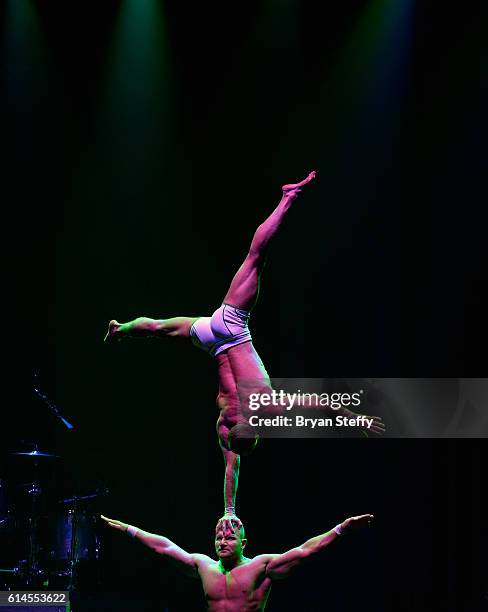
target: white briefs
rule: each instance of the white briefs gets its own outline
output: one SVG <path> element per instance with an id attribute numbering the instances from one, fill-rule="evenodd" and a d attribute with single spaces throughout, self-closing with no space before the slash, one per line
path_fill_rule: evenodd
<path id="1" fill-rule="evenodd" d="M 193 344 L 214 356 L 229 348 L 252 340 L 251 334 L 248 327 L 248 323 L 250 312 L 225 303 L 215 311 L 211 317 L 200 317 L 193 324 L 190 329 L 190 334 Z"/>

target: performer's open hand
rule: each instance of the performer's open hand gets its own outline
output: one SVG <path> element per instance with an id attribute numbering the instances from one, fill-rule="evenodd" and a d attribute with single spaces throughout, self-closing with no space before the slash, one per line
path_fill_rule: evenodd
<path id="1" fill-rule="evenodd" d="M 379 416 L 373 416 L 363 415 L 369 419 L 374 419 L 370 427 L 367 427 L 362 430 L 364 434 L 368 437 L 368 434 L 373 434 L 380 435 L 385 434 L 386 428 L 381 417 Z"/>
<path id="2" fill-rule="evenodd" d="M 123 531 L 127 531 L 129 525 L 117 520 L 108 518 L 102 515 L 101 516 L 102 520 L 104 520 L 110 527 Z"/>
<path id="3" fill-rule="evenodd" d="M 381 416 L 377 416 L 365 415 L 356 413 L 346 408 L 341 414 L 348 418 L 357 420 L 358 427 L 361 427 L 361 432 L 365 437 L 369 437 L 369 435 L 381 435 L 385 433 L 386 429 Z"/>
<path id="4" fill-rule="evenodd" d="M 233 532 L 236 528 L 239 529 L 242 527 L 242 523 L 235 513 L 225 512 L 224 516 L 219 519 L 219 523 L 223 523 L 224 530 L 229 530 Z"/>
<path id="5" fill-rule="evenodd" d="M 369 526 L 374 518 L 374 515 L 370 514 L 363 514 L 365 515 L 360 515 L 348 518 L 341 524 L 342 529 L 348 532 L 353 530 L 359 527 Z"/>

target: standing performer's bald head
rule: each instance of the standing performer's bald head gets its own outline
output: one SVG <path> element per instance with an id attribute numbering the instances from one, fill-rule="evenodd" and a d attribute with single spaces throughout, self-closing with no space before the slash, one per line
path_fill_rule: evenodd
<path id="1" fill-rule="evenodd" d="M 223 565 L 229 564 L 233 564 L 243 558 L 243 551 L 247 543 L 244 527 L 242 523 L 239 519 L 233 519 L 231 520 L 222 518 L 217 523 L 215 531 L 215 549 L 216 553 Z"/>

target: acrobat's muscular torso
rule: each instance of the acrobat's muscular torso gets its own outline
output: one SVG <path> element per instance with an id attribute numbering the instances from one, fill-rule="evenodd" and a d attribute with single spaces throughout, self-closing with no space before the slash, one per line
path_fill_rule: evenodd
<path id="1" fill-rule="evenodd" d="M 265 575 L 266 565 L 272 557 L 271 555 L 260 555 L 252 559 L 243 558 L 243 563 L 226 572 L 220 563 L 205 555 L 198 555 L 198 572 L 201 579 L 208 608 L 212 612 L 247 612 L 263 610 L 266 604 L 271 588 L 271 579 Z"/>

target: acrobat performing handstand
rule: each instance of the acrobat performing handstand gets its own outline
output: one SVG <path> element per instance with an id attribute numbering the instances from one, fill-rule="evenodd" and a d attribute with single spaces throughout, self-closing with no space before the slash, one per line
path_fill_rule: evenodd
<path id="1" fill-rule="evenodd" d="M 278 231 L 287 212 L 300 193 L 317 175 L 314 170 L 301 182 L 282 186 L 282 198 L 274 210 L 255 232 L 248 253 L 233 279 L 221 305 L 211 316 L 194 317 L 182 316 L 164 319 L 141 317 L 123 324 L 115 320 L 110 321 L 105 341 L 110 342 L 129 337 L 154 337 L 159 338 L 174 337 L 192 340 L 194 344 L 216 358 L 219 386 L 217 398 L 219 413 L 217 424 L 218 439 L 224 455 L 225 464 L 224 499 L 226 517 L 235 517 L 235 503 L 240 461 L 239 455 L 251 452 L 256 444 L 258 438 L 239 435 L 242 421 L 238 388 L 239 381 L 246 380 L 260 381 L 265 386 L 271 386 L 267 371 L 254 346 L 248 324 L 250 314 L 258 299 L 261 275 L 271 241 Z M 368 431 L 379 434 L 385 430 L 380 417 L 373 417 Z M 348 409 L 342 408 L 342 412 L 348 416 L 357 416 Z"/>

